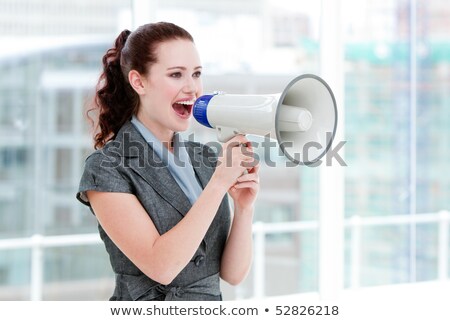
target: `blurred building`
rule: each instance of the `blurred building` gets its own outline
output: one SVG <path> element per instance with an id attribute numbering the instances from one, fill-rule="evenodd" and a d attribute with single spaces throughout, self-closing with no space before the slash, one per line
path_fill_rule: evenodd
<path id="1" fill-rule="evenodd" d="M 131 0 L 97 0 L 94 5 L 90 0 L 82 0 L 74 2 L 51 0 L 46 1 L 36 0 L 3 0 L 1 4 L 0 19 L 0 31 L 1 35 L 18 36 L 66 35 L 81 34 L 108 34 L 117 30 L 119 17 L 125 10 L 129 10 Z"/>
<path id="2" fill-rule="evenodd" d="M 443 1 L 417 1 L 417 45 L 415 53 L 411 52 L 410 41 L 411 26 L 409 1 L 365 1 L 366 6 L 359 14 L 361 18 L 348 26 L 348 41 L 345 49 L 346 71 L 345 77 L 346 143 L 346 160 L 349 166 L 346 172 L 346 215 L 383 216 L 395 214 L 430 213 L 449 208 L 450 180 L 445 168 L 450 155 L 450 149 L 446 147 L 450 134 L 448 127 L 450 98 L 448 91 L 450 84 L 449 64 L 450 58 L 449 25 L 450 7 Z M 410 276 L 410 265 L 409 258 L 411 229 L 404 227 L 363 228 L 362 285 L 407 282 Z M 416 281 L 430 280 L 437 277 L 437 238 L 438 224 L 427 224 L 416 228 L 416 234 Z M 416 115 L 411 115 L 411 54 L 417 59 Z M 416 135 L 416 144 L 410 143 Z M 372 252 L 381 253 L 377 257 Z M 416 123 L 414 127 L 411 117 Z"/>

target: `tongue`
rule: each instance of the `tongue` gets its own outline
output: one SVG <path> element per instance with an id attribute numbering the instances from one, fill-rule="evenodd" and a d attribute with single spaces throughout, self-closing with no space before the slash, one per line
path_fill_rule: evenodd
<path id="1" fill-rule="evenodd" d="M 183 115 L 185 112 L 185 107 L 183 105 L 175 103 L 174 105 L 173 103 L 173 108 L 177 114 Z"/>

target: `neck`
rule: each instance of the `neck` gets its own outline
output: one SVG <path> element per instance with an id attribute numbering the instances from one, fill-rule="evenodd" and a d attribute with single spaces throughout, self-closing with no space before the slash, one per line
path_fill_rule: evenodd
<path id="1" fill-rule="evenodd" d="M 163 145 L 170 151 L 173 151 L 173 143 L 174 131 L 173 131 L 162 126 L 149 120 L 148 119 L 148 118 L 138 114 L 136 117 Z"/>

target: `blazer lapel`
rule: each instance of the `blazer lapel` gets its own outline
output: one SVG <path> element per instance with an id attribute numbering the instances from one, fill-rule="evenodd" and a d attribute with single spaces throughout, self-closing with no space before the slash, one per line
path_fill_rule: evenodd
<path id="1" fill-rule="evenodd" d="M 167 166 L 162 161 L 132 124 L 128 121 L 122 128 L 117 135 L 116 140 L 122 144 L 121 152 L 123 152 L 124 166 L 129 167 L 137 174 L 143 178 L 147 183 L 151 185 L 158 194 L 170 204 L 183 216 L 189 211 L 191 205 L 188 199 L 171 174 Z"/>
<path id="2" fill-rule="evenodd" d="M 192 142 L 187 142 L 188 152 L 191 159 L 191 163 L 204 189 L 209 182 L 215 170 L 215 166 L 210 160 L 210 158 L 215 158 L 215 154 L 207 148 L 196 143 Z M 222 224 L 223 220 L 223 216 L 219 214 L 214 217 L 213 221 L 207 231 L 203 240 L 205 247 L 207 247 L 218 226 Z M 228 207 L 228 198 L 226 193 L 223 199 Z M 222 207 L 220 207 L 219 210 L 220 212 Z"/>
<path id="3" fill-rule="evenodd" d="M 213 155 L 205 155 L 205 150 L 202 146 L 192 142 L 186 142 L 187 150 L 190 157 L 191 163 L 196 174 L 201 184 L 203 189 L 204 189 L 209 182 L 213 173 L 215 168 L 211 166 L 213 165 L 206 159 Z"/>

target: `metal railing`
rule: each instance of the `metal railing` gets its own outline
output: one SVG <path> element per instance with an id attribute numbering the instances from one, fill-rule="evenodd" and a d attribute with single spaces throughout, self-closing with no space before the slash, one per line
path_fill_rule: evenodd
<path id="1" fill-rule="evenodd" d="M 449 230 L 450 212 L 446 211 L 441 211 L 436 213 L 430 213 L 410 215 L 400 215 L 388 216 L 368 217 L 354 216 L 344 220 L 344 227 L 351 229 L 351 241 L 350 250 L 351 264 L 350 268 L 351 273 L 350 288 L 356 289 L 360 287 L 361 243 L 361 228 L 364 226 L 389 226 L 432 223 L 439 223 L 438 244 L 438 279 L 443 280 L 448 279 L 449 245 Z M 254 270 L 253 294 L 255 298 L 261 298 L 265 296 L 265 239 L 267 235 L 272 234 L 297 232 L 307 230 L 314 230 L 318 228 L 318 221 L 311 222 L 294 222 L 268 223 L 256 222 L 253 229 L 254 237 Z"/>
<path id="2" fill-rule="evenodd" d="M 361 241 L 361 226 L 388 226 L 429 223 L 439 223 L 438 248 L 438 279 L 444 280 L 448 278 L 449 245 L 449 231 L 450 211 L 441 211 L 437 213 L 409 215 L 401 215 L 377 217 L 368 217 L 354 216 L 344 221 L 344 226 L 351 229 L 351 276 L 350 288 L 356 288 L 360 287 L 360 263 Z M 102 244 L 99 235 L 95 234 L 86 234 L 55 236 L 34 235 L 30 238 L 8 239 L 0 240 L 0 250 L 7 250 L 27 248 L 31 250 L 31 269 L 30 300 L 42 300 L 44 279 L 43 274 L 44 265 L 43 252 L 46 248 Z M 266 236 L 271 234 L 292 233 L 309 230 L 318 230 L 318 221 L 299 221 L 295 222 L 269 223 L 255 222 L 253 226 L 254 242 L 254 267 L 253 298 L 261 298 L 265 296 L 265 262 Z"/>
<path id="3" fill-rule="evenodd" d="M 30 300 L 34 301 L 38 301 L 42 300 L 44 277 L 43 271 L 44 267 L 43 251 L 47 248 L 64 247 L 69 246 L 101 244 L 101 239 L 97 233 L 91 234 L 64 235 L 60 236 L 45 236 L 37 234 L 29 238 L 9 239 L 0 240 L 0 250 L 25 249 L 31 249 L 31 259 L 30 292 Z"/>

